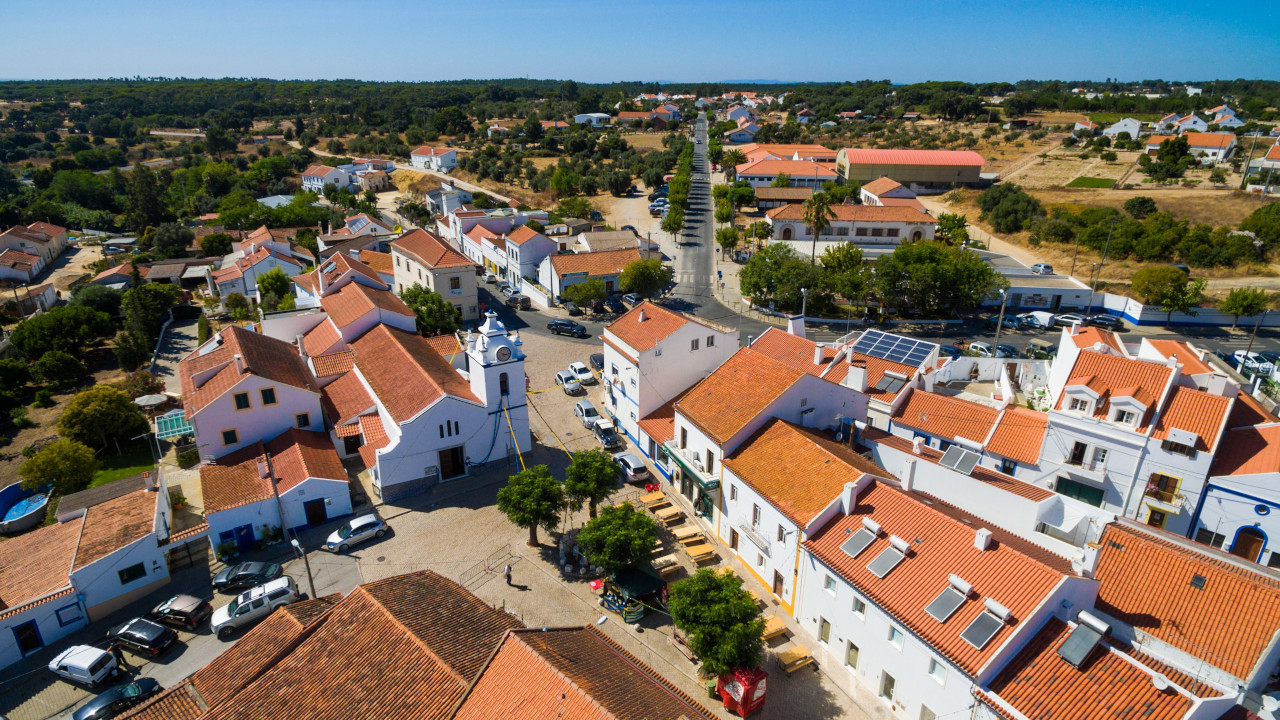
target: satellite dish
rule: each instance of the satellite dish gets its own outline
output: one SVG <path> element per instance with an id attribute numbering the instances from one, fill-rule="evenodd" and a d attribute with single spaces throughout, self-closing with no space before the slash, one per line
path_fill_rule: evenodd
<path id="1" fill-rule="evenodd" d="M 1155 688 L 1160 691 L 1164 691 L 1170 688 L 1171 685 L 1167 677 L 1160 673 L 1156 673 L 1152 678 L 1152 683 Z"/>

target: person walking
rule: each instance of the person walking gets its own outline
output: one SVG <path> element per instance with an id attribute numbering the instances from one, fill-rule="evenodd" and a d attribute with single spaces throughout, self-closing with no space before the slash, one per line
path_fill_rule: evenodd
<path id="1" fill-rule="evenodd" d="M 110 654 L 115 658 L 118 667 L 122 669 L 129 669 L 129 666 L 124 656 L 121 646 L 117 643 L 114 642 L 110 645 L 109 650 Z"/>
<path id="2" fill-rule="evenodd" d="M 506 564 L 504 571 L 504 577 L 507 585 L 510 586 L 512 585 L 512 567 L 510 564 Z"/>

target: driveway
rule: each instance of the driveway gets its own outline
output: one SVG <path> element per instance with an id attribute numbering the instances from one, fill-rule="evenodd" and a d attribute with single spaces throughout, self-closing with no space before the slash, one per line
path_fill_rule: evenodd
<path id="1" fill-rule="evenodd" d="M 177 372 L 179 362 L 198 347 L 198 318 L 176 320 L 166 329 L 159 345 L 152 372 L 164 382 L 166 392 L 173 394 L 181 394 L 181 383 Z"/>

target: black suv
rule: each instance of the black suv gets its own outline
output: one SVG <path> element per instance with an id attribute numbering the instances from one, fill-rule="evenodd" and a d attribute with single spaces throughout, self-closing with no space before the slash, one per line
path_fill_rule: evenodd
<path id="1" fill-rule="evenodd" d="M 1114 316 L 1103 314 L 1089 316 L 1086 320 L 1086 324 L 1092 326 L 1102 328 L 1113 332 L 1120 331 L 1124 329 L 1123 321 Z"/>
<path id="2" fill-rule="evenodd" d="M 107 637 L 109 641 L 116 642 L 139 654 L 151 656 L 158 656 L 177 641 L 177 634 L 173 629 L 164 627 L 154 622 L 141 618 L 136 618 L 108 631 Z"/>
<path id="3" fill-rule="evenodd" d="M 213 611 L 210 603 L 190 595 L 181 594 L 173 597 L 157 606 L 147 615 L 148 619 L 189 629 L 193 629 L 209 618 Z"/>
<path id="4" fill-rule="evenodd" d="M 570 320 L 560 319 L 556 319 L 547 323 L 547 328 L 554 334 L 561 335 L 566 334 L 574 337 L 583 338 L 587 336 L 586 328 L 578 323 Z"/>
<path id="5" fill-rule="evenodd" d="M 214 577 L 213 582 L 214 588 L 221 591 L 229 591 L 256 586 L 277 578 L 282 575 L 282 569 L 280 565 L 274 563 L 256 562 L 247 562 L 225 568 Z"/>

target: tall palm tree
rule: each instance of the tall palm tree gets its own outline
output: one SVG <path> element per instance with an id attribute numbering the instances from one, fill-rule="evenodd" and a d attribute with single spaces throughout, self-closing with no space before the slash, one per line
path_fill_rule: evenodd
<path id="1" fill-rule="evenodd" d="M 743 152 L 737 149 L 731 149 L 724 152 L 722 159 L 722 167 L 724 168 L 726 179 L 731 181 L 736 179 L 736 166 L 745 163 L 747 160 Z M 731 173 L 730 168 L 734 168 L 735 170 Z"/>
<path id="2" fill-rule="evenodd" d="M 811 258 L 811 264 L 816 264 L 816 242 L 820 233 L 830 227 L 830 220 L 836 217 L 825 194 L 819 192 L 814 194 L 803 203 L 803 221 L 808 227 L 813 239 Z"/>

